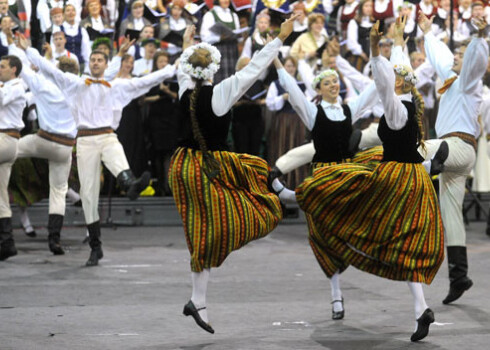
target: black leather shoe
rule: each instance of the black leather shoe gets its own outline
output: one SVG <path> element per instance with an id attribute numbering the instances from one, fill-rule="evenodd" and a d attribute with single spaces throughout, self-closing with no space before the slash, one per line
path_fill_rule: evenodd
<path id="1" fill-rule="evenodd" d="M 7 241 L 8 242 L 3 241 L 0 247 L 0 261 L 4 261 L 10 257 L 17 255 L 17 250 L 13 241 L 13 239 L 11 242 Z"/>
<path id="2" fill-rule="evenodd" d="M 464 292 L 471 288 L 473 284 L 472 280 L 467 277 L 463 277 L 450 285 L 450 289 L 448 294 L 444 300 L 443 299 L 443 304 L 448 304 L 460 298 Z"/>
<path id="3" fill-rule="evenodd" d="M 98 265 L 98 261 L 103 258 L 103 252 L 101 247 L 97 248 L 95 248 L 91 250 L 90 256 L 86 263 L 86 266 L 91 267 L 89 266 L 94 266 Z"/>
<path id="4" fill-rule="evenodd" d="M 151 173 L 147 171 L 145 171 L 141 176 L 141 177 L 132 181 L 128 189 L 127 193 L 127 197 L 131 200 L 136 200 L 139 196 L 142 191 L 149 185 L 151 177 Z"/>
<path id="5" fill-rule="evenodd" d="M 340 300 L 335 300 L 331 302 L 332 306 L 332 319 L 335 320 L 339 320 L 344 318 L 344 300 L 343 298 Z M 342 305 L 342 310 L 340 311 L 334 311 L 333 306 L 333 304 L 336 302 L 340 302 Z"/>
<path id="6" fill-rule="evenodd" d="M 434 322 L 435 320 L 433 311 L 429 308 L 427 308 L 421 316 L 417 320 L 417 328 L 410 338 L 412 342 L 415 342 L 420 340 L 424 338 L 428 335 L 429 331 L 429 328 L 430 324 Z"/>
<path id="7" fill-rule="evenodd" d="M 60 239 L 59 236 L 50 236 L 52 235 L 48 236 L 48 243 L 50 251 L 55 255 L 64 255 L 65 253 L 60 243 Z"/>
<path id="8" fill-rule="evenodd" d="M 25 231 L 25 228 L 24 231 L 25 235 L 29 237 L 34 238 L 38 235 L 37 234 L 35 230 L 29 232 Z"/>
<path id="9" fill-rule="evenodd" d="M 203 321 L 198 312 L 200 310 L 205 309 L 205 307 L 197 309 L 191 300 L 189 300 L 189 302 L 184 306 L 183 313 L 186 316 L 192 316 L 197 324 L 198 325 L 203 329 L 208 332 L 212 334 L 214 334 L 214 329 L 207 323 Z"/>
<path id="10" fill-rule="evenodd" d="M 431 161 L 431 165 L 430 174 L 432 176 L 440 174 L 444 169 L 444 163 L 447 159 L 448 158 L 449 150 L 448 145 L 446 141 L 443 141 Z"/>

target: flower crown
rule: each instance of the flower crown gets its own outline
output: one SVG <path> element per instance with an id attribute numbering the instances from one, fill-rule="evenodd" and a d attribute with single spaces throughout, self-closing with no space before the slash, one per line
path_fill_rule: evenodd
<path id="1" fill-rule="evenodd" d="M 419 81 L 418 80 L 414 73 L 408 69 L 408 67 L 401 65 L 394 65 L 394 71 L 399 75 L 403 77 L 405 81 L 410 83 L 413 85 L 417 85 L 415 84 Z"/>
<path id="2" fill-rule="evenodd" d="M 331 69 L 327 69 L 323 71 L 316 76 L 313 81 L 312 84 L 313 89 L 316 89 L 318 85 L 322 80 L 328 76 L 334 75 L 335 76 L 338 78 L 339 78 L 339 76 L 337 72 L 335 70 Z"/>
<path id="3" fill-rule="evenodd" d="M 196 79 L 205 80 L 211 80 L 220 67 L 219 63 L 221 59 L 221 55 L 217 48 L 207 43 L 203 42 L 192 46 L 188 48 L 184 51 L 180 57 L 180 64 L 184 73 L 188 74 L 192 77 Z M 204 49 L 211 53 L 211 63 L 206 66 L 205 68 L 201 67 L 195 67 L 189 62 L 189 58 L 193 55 L 196 49 Z"/>

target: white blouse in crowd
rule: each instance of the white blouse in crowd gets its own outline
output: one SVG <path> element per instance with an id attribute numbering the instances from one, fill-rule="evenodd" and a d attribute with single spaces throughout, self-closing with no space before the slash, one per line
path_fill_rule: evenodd
<path id="1" fill-rule="evenodd" d="M 144 17 L 139 17 L 141 18 L 134 18 L 133 21 L 133 29 L 139 31 L 141 31 L 145 25 L 143 18 Z"/>
<path id="2" fill-rule="evenodd" d="M 224 116 L 231 108 L 248 90 L 253 84 L 264 70 L 267 69 L 277 55 L 282 44 L 281 40 L 277 38 L 268 44 L 253 57 L 249 64 L 239 71 L 213 87 L 213 94 L 211 102 L 212 110 L 216 116 Z M 179 98 L 182 98 L 183 94 L 189 89 L 193 89 L 195 84 L 191 77 L 183 72 L 180 65 L 177 74 L 179 88 Z M 208 86 L 212 83 L 207 82 Z"/>
<path id="3" fill-rule="evenodd" d="M 118 128 L 123 108 L 135 98 L 149 91 L 152 87 L 173 76 L 176 68 L 172 65 L 168 65 L 163 69 L 150 74 L 142 78 L 122 79 L 117 79 L 111 82 L 111 88 L 99 83 L 93 83 L 88 86 L 85 82 L 88 76 L 78 76 L 71 73 L 64 73 L 57 68 L 49 61 L 41 57 L 37 51 L 32 48 L 28 48 L 26 53 L 28 58 L 32 63 L 40 68 L 58 87 L 63 93 L 70 107 L 78 129 L 89 129 L 107 127 Z"/>
<path id="4" fill-rule="evenodd" d="M 305 125 L 308 130 L 312 130 L 315 124 L 318 110 L 316 105 L 307 99 L 297 84 L 294 78 L 289 75 L 284 68 L 277 70 L 280 84 L 289 94 L 289 101 L 294 109 Z M 370 109 L 377 99 L 376 90 L 373 82 L 372 85 L 363 91 L 356 99 L 352 99 L 347 104 L 351 111 L 352 124 L 364 114 L 366 110 Z M 340 96 L 337 102 L 332 104 L 322 100 L 321 104 L 328 118 L 333 121 L 342 121 L 346 119 L 340 101 Z"/>
<path id="5" fill-rule="evenodd" d="M 101 16 L 100 16 L 96 19 L 92 17 L 91 16 L 91 20 L 92 28 L 100 32 L 100 31 L 104 30 L 105 27 Z"/>
<path id="6" fill-rule="evenodd" d="M 24 128 L 24 124 L 22 118 L 22 114 L 26 103 L 25 90 L 19 78 L 15 78 L 2 84 L 0 82 L 0 129 L 15 129 L 20 130 Z"/>
<path id="7" fill-rule="evenodd" d="M 393 2 L 393 8 L 394 18 L 398 17 L 399 8 L 403 5 L 403 0 L 375 0 L 373 9 L 378 13 L 382 13 L 386 11 L 390 2 Z"/>
<path id="8" fill-rule="evenodd" d="M 359 25 L 355 19 L 349 20 L 347 31 L 347 48 L 351 51 L 353 55 L 361 55 L 363 51 L 361 46 L 358 40 L 358 31 Z M 364 28 L 371 28 L 373 24 L 368 16 L 364 16 L 361 21 L 360 26 Z"/>
<path id="9" fill-rule="evenodd" d="M 133 75 L 138 76 L 143 76 L 148 74 L 152 72 L 153 66 L 153 59 L 146 59 L 143 57 L 134 62 Z"/>
<path id="10" fill-rule="evenodd" d="M 78 58 L 75 54 L 70 52 L 66 49 L 63 52 L 59 53 L 54 50 L 52 53 L 53 58 L 52 61 L 56 63 L 57 59 L 63 56 L 65 56 L 74 60 L 79 64 Z"/>
<path id="11" fill-rule="evenodd" d="M 132 56 L 135 57 L 136 51 L 136 46 L 134 45 L 132 45 L 129 49 L 127 53 Z M 144 47 L 139 46 L 139 53 L 141 57 L 144 57 L 145 55 L 145 51 Z"/>
<path id="12" fill-rule="evenodd" d="M 40 72 L 36 73 L 31 69 L 25 53 L 13 44 L 9 46 L 9 54 L 17 56 L 21 59 L 23 66 L 20 76 L 27 84 L 31 93 L 33 94 L 33 101 L 36 105 L 37 114 L 40 128 L 45 131 L 52 133 L 64 135 L 71 138 L 75 138 L 77 133 L 76 129 L 76 125 L 68 104 L 60 89 Z"/>
<path id="13" fill-rule="evenodd" d="M 219 6 L 214 6 L 212 11 L 207 12 L 203 17 L 200 33 L 201 39 L 203 41 L 212 44 L 216 43 L 220 41 L 220 35 L 214 33 L 209 29 L 215 25 L 215 20 L 214 16 L 212 12 L 215 11 L 217 15 L 222 21 L 226 22 L 230 22 L 234 21 L 236 30 L 240 28 L 238 16 L 234 12 L 233 14 L 229 8 L 224 9 Z"/>
<path id="14" fill-rule="evenodd" d="M 40 22 L 41 31 L 44 33 L 51 28 L 52 25 L 50 12 L 52 8 L 59 8 L 63 9 L 64 4 L 64 0 L 40 0 L 37 4 L 36 10 L 37 16 Z M 76 10 L 76 16 L 75 23 L 79 23 L 81 14 L 81 1 L 75 0 L 68 0 L 65 4 L 70 4 L 74 6 Z M 48 2 L 49 3 L 51 7 L 48 6 Z"/>
<path id="15" fill-rule="evenodd" d="M 246 57 L 251 58 L 252 56 L 252 38 L 258 43 L 261 45 L 265 45 L 265 39 L 261 36 L 259 31 L 255 30 L 252 35 L 250 38 L 250 36 L 245 40 L 244 44 L 240 58 L 242 57 Z"/>
<path id="16" fill-rule="evenodd" d="M 463 132 L 478 137 L 480 130 L 477 118 L 482 98 L 482 84 L 481 80 L 486 71 L 488 56 L 488 45 L 483 38 L 473 37 L 465 52 L 463 64 L 459 76 L 445 93 L 441 96 L 435 128 L 437 136 L 439 137 L 452 132 Z M 452 69 L 454 62 L 454 56 L 447 46 L 436 38 L 430 31 L 425 36 L 425 40 L 424 45 L 427 58 L 435 69 L 439 78 L 443 81 L 457 75 Z"/>
<path id="17" fill-rule="evenodd" d="M 65 34 L 69 36 L 77 36 L 80 27 L 82 36 L 81 49 L 81 54 L 84 59 L 86 65 L 89 61 L 89 57 L 91 52 L 90 41 L 89 36 L 85 28 L 81 28 L 76 22 L 72 25 L 65 21 L 64 23 L 63 21 L 63 26 Z"/>
<path id="18" fill-rule="evenodd" d="M 341 22 L 341 18 L 342 14 L 349 15 L 353 13 L 356 9 L 359 4 L 359 0 L 356 0 L 349 4 L 346 3 L 339 8 L 337 16 L 337 31 L 338 33 L 342 33 L 341 27 L 342 23 Z"/>

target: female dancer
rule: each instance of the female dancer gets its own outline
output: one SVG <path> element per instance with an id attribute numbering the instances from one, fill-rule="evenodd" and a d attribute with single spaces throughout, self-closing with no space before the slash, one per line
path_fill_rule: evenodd
<path id="1" fill-rule="evenodd" d="M 383 161 L 376 166 L 363 164 L 345 164 L 320 168 L 296 190 L 298 204 L 312 218 L 317 230 L 310 233 L 310 242 L 316 257 L 324 272 L 331 280 L 332 286 L 337 288 L 338 298 L 342 300 L 339 284 L 339 274 L 350 265 L 362 270 L 385 278 L 407 282 L 414 299 L 417 326 L 410 340 L 417 341 L 428 335 L 430 323 L 434 322 L 434 314 L 426 305 L 421 283 L 431 283 L 444 258 L 442 223 L 435 191 L 422 163 L 423 159 L 417 151 L 417 147 L 422 141 L 420 118 L 423 112 L 423 101 L 415 87 L 416 79 L 410 67 L 405 65 L 392 65 L 385 58 L 380 56 L 378 44 L 381 37 L 378 21 L 370 32 L 373 72 L 378 93 L 383 103 L 385 114 L 381 119 L 378 131 L 384 147 Z M 395 40 L 403 44 L 404 21 L 398 21 Z"/>
<path id="2" fill-rule="evenodd" d="M 208 322 L 206 307 L 206 292 L 210 270 L 221 265 L 229 253 L 240 248 L 252 240 L 263 237 L 275 228 L 282 216 L 279 199 L 269 191 L 267 186 L 268 168 L 266 161 L 254 156 L 227 152 L 226 140 L 229 128 L 231 107 L 250 87 L 257 78 L 269 65 L 278 53 L 282 43 L 292 31 L 294 16 L 282 23 L 278 37 L 264 47 L 245 68 L 215 86 L 211 84 L 214 75 L 219 68 L 220 55 L 217 49 L 206 43 L 191 46 L 195 29 L 191 26 L 184 36 L 184 52 L 180 59 L 178 76 L 180 101 L 182 106 L 185 135 L 171 160 L 170 181 L 175 201 L 183 222 L 191 258 L 193 290 L 191 300 L 184 306 L 183 314 L 192 316 L 198 325 L 210 333 L 215 332 Z"/>

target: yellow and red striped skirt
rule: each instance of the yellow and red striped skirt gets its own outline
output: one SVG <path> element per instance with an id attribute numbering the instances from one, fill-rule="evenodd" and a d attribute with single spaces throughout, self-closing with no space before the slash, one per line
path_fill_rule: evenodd
<path id="1" fill-rule="evenodd" d="M 231 252 L 240 248 L 251 241 L 265 236 L 273 230 L 282 218 L 282 211 L 279 198 L 268 190 L 267 181 L 269 168 L 265 160 L 255 156 L 222 151 L 213 152 L 214 157 L 221 165 L 219 175 L 210 181 L 202 169 L 203 155 L 201 151 L 188 148 L 178 148 L 172 157 L 169 174 L 169 179 L 177 207 L 182 219 L 188 247 L 191 257 L 191 271 L 199 272 L 206 268 L 219 267 Z"/>
<path id="2" fill-rule="evenodd" d="M 419 282 L 430 284 L 444 259 L 444 245 L 443 228 L 436 194 L 429 176 L 421 164 L 390 162 L 375 163 L 369 162 L 363 164 L 351 163 L 317 167 L 312 176 L 306 179 L 296 190 L 297 199 L 300 206 L 307 214 L 309 229 L 309 241 L 317 260 L 325 274 L 330 277 L 337 271 L 343 272 L 350 264 L 363 271 L 386 278 L 396 280 Z"/>

